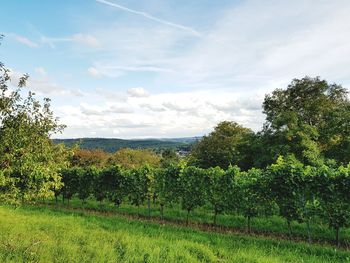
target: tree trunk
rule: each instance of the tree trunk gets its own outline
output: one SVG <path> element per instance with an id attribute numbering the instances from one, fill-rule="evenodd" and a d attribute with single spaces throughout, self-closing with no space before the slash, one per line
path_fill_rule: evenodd
<path id="1" fill-rule="evenodd" d="M 310 221 L 308 218 L 307 222 L 307 226 L 308 238 L 308 242 L 311 244 L 312 241 L 311 236 Z"/>
<path id="2" fill-rule="evenodd" d="M 157 204 L 156 203 L 157 197 L 155 194 L 153 197 L 153 205 Z"/>
<path id="3" fill-rule="evenodd" d="M 148 217 L 151 217 L 151 200 L 149 196 L 148 199 Z"/>
<path id="4" fill-rule="evenodd" d="M 292 234 L 291 221 L 289 220 L 287 220 L 288 229 L 289 235 L 290 240 L 292 238 Z"/>
<path id="5" fill-rule="evenodd" d="M 64 205 L 65 201 L 65 195 L 62 195 L 62 202 Z"/>
<path id="6" fill-rule="evenodd" d="M 217 222 L 217 217 L 218 213 L 216 209 L 214 211 L 214 218 L 213 221 L 215 227 Z"/>
<path id="7" fill-rule="evenodd" d="M 252 233 L 251 232 L 251 216 L 247 216 L 247 226 L 248 234 Z"/>
<path id="8" fill-rule="evenodd" d="M 164 204 L 161 204 L 160 207 L 161 216 L 161 220 L 164 220 Z"/>
<path id="9" fill-rule="evenodd" d="M 340 229 L 338 226 L 336 229 L 336 244 L 339 248 L 340 244 L 339 235 Z"/>
<path id="10" fill-rule="evenodd" d="M 187 211 L 186 224 L 187 227 L 189 223 L 189 218 L 190 210 L 189 208 Z"/>
<path id="11" fill-rule="evenodd" d="M 55 196 L 55 202 L 57 205 L 58 202 L 58 198 L 56 194 Z"/>

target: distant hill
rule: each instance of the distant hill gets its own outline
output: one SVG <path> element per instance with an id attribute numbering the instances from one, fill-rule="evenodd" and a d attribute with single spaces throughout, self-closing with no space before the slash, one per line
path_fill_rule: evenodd
<path id="1" fill-rule="evenodd" d="M 185 138 L 173 138 L 159 139 L 155 138 L 149 139 L 135 139 L 127 140 L 123 139 L 105 138 L 91 138 L 69 139 L 53 139 L 54 143 L 64 143 L 68 148 L 78 143 L 82 149 L 101 149 L 107 152 L 114 152 L 120 149 L 124 148 L 141 149 L 145 149 L 147 148 L 156 150 L 167 149 L 185 150 L 189 150 L 192 144 L 202 137 L 189 137 Z"/>

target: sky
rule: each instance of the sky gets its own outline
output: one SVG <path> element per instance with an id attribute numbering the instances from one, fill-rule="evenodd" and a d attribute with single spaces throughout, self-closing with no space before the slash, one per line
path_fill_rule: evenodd
<path id="1" fill-rule="evenodd" d="M 350 0 L 216 0 L 69 0 L 53 1 L 31 0 L 2 0 L 0 7 L 0 33 L 5 36 L 0 47 L 0 59 L 12 72 L 12 81 L 14 85 L 22 73 L 30 74 L 28 88 L 36 93 L 39 98 L 48 97 L 52 99 L 52 109 L 61 122 L 68 126 L 63 133 L 54 137 L 59 138 L 104 137 L 117 138 L 162 138 L 199 136 L 209 133 L 221 120 L 235 121 L 256 131 L 261 129 L 264 119 L 261 106 L 265 95 L 277 88 L 286 88 L 292 79 L 307 76 L 319 76 L 331 83 L 341 84 L 346 88 L 350 88 Z"/>

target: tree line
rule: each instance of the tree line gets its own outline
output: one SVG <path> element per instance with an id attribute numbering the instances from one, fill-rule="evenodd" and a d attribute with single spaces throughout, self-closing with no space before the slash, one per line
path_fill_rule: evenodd
<path id="1" fill-rule="evenodd" d="M 129 202 L 137 207 L 147 202 L 150 214 L 150 203 L 157 203 L 163 218 L 164 209 L 178 203 L 187 213 L 186 223 L 188 223 L 190 213 L 195 209 L 206 205 L 211 207 L 213 215 L 213 223 L 216 224 L 218 214 L 241 214 L 247 219 L 247 231 L 251 232 L 251 219 L 259 216 L 278 215 L 286 220 L 289 235 L 292 235 L 291 221 L 295 221 L 307 224 L 308 237 L 311 242 L 310 223 L 313 218 L 326 221 L 336 234 L 335 240 L 339 245 L 339 234 L 341 228 L 349 226 L 350 222 L 350 166 L 338 166 L 324 165 L 317 167 L 304 165 L 293 157 L 284 158 L 279 156 L 277 162 L 264 169 L 253 168 L 242 172 L 238 166 L 230 166 L 225 170 L 219 167 L 205 169 L 188 165 L 183 162 L 172 164 L 162 168 L 153 168 L 147 165 L 131 169 L 125 169 L 118 165 L 103 168 L 89 167 L 71 167 L 61 171 L 63 187 L 55 191 L 56 198 L 60 194 L 65 202 L 76 196 L 84 202 L 87 198 L 92 197 L 99 201 L 108 200 L 118 206 L 124 202 Z"/>
<path id="2" fill-rule="evenodd" d="M 205 168 L 218 166 L 225 169 L 231 164 L 235 164 L 245 170 L 255 167 L 263 168 L 275 162 L 278 156 L 292 155 L 304 164 L 316 166 L 331 162 L 346 165 L 350 162 L 350 103 L 347 89 L 337 84 L 331 84 L 319 78 L 305 77 L 301 79 L 295 79 L 284 89 L 277 89 L 265 96 L 262 106 L 266 119 L 261 131 L 255 132 L 235 122 L 227 121 L 219 123 L 211 133 L 205 136 L 193 148 L 190 161 L 194 165 Z"/>

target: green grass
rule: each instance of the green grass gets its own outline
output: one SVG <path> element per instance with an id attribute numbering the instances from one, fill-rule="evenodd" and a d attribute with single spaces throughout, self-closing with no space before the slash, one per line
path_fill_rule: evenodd
<path id="1" fill-rule="evenodd" d="M 87 200 L 83 205 L 81 200 L 75 198 L 70 201 L 69 207 L 74 208 L 85 208 L 99 211 L 123 214 L 131 215 L 135 215 L 139 214 L 144 217 L 148 217 L 148 209 L 146 205 L 142 206 L 138 209 L 134 206 L 124 202 L 120 207 L 116 208 L 112 203 L 105 201 L 101 203 L 91 198 Z M 282 238 L 288 239 L 288 231 L 286 221 L 277 216 L 269 216 L 271 217 L 252 218 L 252 231 L 257 234 L 272 235 Z M 333 244 L 334 240 L 335 232 L 329 228 L 327 224 L 323 223 L 320 219 L 315 222 L 311 222 L 311 233 L 313 242 Z M 217 224 L 225 227 L 244 232 L 246 228 L 246 221 L 244 217 L 237 215 L 224 214 L 218 216 Z M 212 224 L 213 220 L 213 216 L 208 207 L 206 207 L 197 209 L 191 213 L 190 218 L 192 224 Z M 186 216 L 186 211 L 182 210 L 177 204 L 172 207 L 166 207 L 164 210 L 164 219 L 168 221 L 176 221 L 185 222 Z M 294 222 L 292 224 L 294 239 L 308 241 L 306 224 Z M 341 241 L 343 247 L 350 248 L 350 229 L 343 228 L 341 231 Z M 154 218 L 160 218 L 160 210 L 158 205 L 151 204 L 151 216 Z M 62 206 L 67 207 L 67 204 L 63 205 L 60 201 L 57 205 L 53 200 L 45 202 L 61 207 Z"/>
<path id="2" fill-rule="evenodd" d="M 283 240 L 276 240 L 239 235 L 202 232 L 197 230 L 136 220 L 130 220 L 122 217 L 90 215 L 86 213 L 69 212 L 58 209 L 41 207 L 23 207 L 15 209 L 3 205 L 0 209 L 0 262 L 243 262 L 350 262 L 350 252 L 317 245 L 308 245 L 304 243 L 295 243 Z"/>

